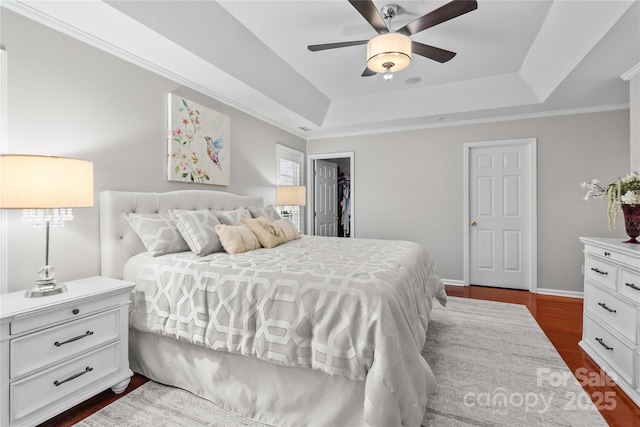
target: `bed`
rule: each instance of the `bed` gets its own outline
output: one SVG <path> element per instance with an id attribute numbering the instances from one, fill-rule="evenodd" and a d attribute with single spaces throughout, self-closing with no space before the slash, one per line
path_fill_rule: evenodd
<path id="1" fill-rule="evenodd" d="M 221 251 L 202 256 L 186 250 L 152 256 L 125 216 L 133 214 L 166 214 L 173 210 L 225 212 L 264 206 L 261 198 L 204 190 L 188 190 L 157 193 L 103 191 L 100 195 L 100 226 L 102 275 L 136 282 L 130 320 L 130 369 L 158 382 L 186 389 L 240 415 L 274 426 L 420 426 L 427 399 L 435 387 L 434 374 L 420 353 L 424 344 L 432 305 L 437 300 L 444 305 L 447 297 L 436 269 L 424 248 L 414 242 L 305 236 L 268 248 L 255 249 L 232 255 Z"/>

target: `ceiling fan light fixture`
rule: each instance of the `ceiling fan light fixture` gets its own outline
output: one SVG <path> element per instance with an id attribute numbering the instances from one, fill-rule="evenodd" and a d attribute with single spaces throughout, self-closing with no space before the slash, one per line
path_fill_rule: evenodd
<path id="1" fill-rule="evenodd" d="M 411 58 L 411 39 L 407 36 L 397 33 L 387 33 L 375 37 L 367 42 L 367 68 L 378 73 L 384 73 L 387 69 L 391 72 L 396 72 L 405 68 L 410 64 Z"/>

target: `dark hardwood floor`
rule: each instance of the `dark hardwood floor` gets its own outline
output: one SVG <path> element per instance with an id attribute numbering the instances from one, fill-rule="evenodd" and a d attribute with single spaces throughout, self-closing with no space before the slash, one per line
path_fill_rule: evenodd
<path id="1" fill-rule="evenodd" d="M 628 398 L 624 392 L 612 383 L 592 360 L 578 346 L 582 331 L 582 318 L 583 303 L 582 299 L 533 294 L 529 292 L 472 286 L 470 287 L 446 286 L 447 293 L 451 296 L 522 304 L 527 307 L 573 373 L 578 373 L 578 378 L 586 392 L 592 397 L 608 424 L 617 427 L 640 426 L 640 409 Z M 123 394 L 116 395 L 109 389 L 42 424 L 47 427 L 62 427 L 71 426 L 128 393 L 146 382 L 146 378 L 136 374 Z"/>

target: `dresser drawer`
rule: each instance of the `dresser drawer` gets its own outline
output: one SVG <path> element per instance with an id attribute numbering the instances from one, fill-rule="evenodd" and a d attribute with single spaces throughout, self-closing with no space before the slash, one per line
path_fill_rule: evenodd
<path id="1" fill-rule="evenodd" d="M 612 290 L 616 291 L 616 275 L 617 269 L 616 265 L 592 256 L 588 255 L 585 258 L 585 273 L 587 278 L 604 286 Z"/>
<path id="2" fill-rule="evenodd" d="M 593 319 L 589 316 L 585 316 L 585 331 L 584 340 L 609 364 L 615 368 L 618 375 L 627 383 L 632 384 L 634 377 L 634 356 L 635 350 L 625 344 L 606 330 Z"/>
<path id="3" fill-rule="evenodd" d="M 88 300 L 79 301 L 73 304 L 61 305 L 54 308 L 16 316 L 13 319 L 11 323 L 11 335 L 16 335 L 25 332 L 41 328 L 58 323 L 75 319 L 81 317 L 119 305 L 121 298 L 118 294 L 110 296 Z"/>
<path id="4" fill-rule="evenodd" d="M 620 270 L 620 285 L 619 292 L 632 299 L 635 303 L 640 303 L 640 273 L 622 268 Z"/>
<path id="5" fill-rule="evenodd" d="M 621 264 L 637 268 L 640 268 L 640 263 L 638 257 L 622 252 L 620 252 L 614 249 L 606 248 L 602 248 L 595 245 L 585 244 L 585 251 L 588 253 L 597 255 L 603 257 L 612 261 L 612 262 Z M 622 240 L 617 241 L 622 243 Z"/>
<path id="6" fill-rule="evenodd" d="M 622 300 L 618 297 L 600 289 L 591 283 L 586 283 L 584 305 L 585 309 L 601 320 L 605 324 L 618 332 L 634 344 L 636 343 L 636 332 L 637 328 L 636 317 L 636 310 L 634 306 Z"/>
<path id="7" fill-rule="evenodd" d="M 17 420 L 54 402 L 62 399 L 74 393 L 81 393 L 83 387 L 87 386 L 115 373 L 118 369 L 119 351 L 119 343 L 114 343 L 96 350 L 88 354 L 19 381 L 10 384 L 10 418 L 12 422 Z"/>
<path id="8" fill-rule="evenodd" d="M 112 310 L 47 329 L 11 340 L 10 345 L 10 378 L 13 379 L 59 363 L 63 360 L 68 359 L 104 344 L 119 339 L 119 320 L 120 314 L 119 310 Z"/>

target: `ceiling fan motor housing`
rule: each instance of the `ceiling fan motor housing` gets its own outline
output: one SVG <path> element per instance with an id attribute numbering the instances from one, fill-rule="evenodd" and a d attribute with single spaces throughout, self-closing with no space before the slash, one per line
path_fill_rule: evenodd
<path id="1" fill-rule="evenodd" d="M 387 69 L 392 72 L 396 72 L 405 68 L 410 64 L 411 58 L 411 39 L 407 36 L 397 33 L 387 33 L 375 37 L 367 43 L 367 68 L 378 73 L 384 73 Z"/>

